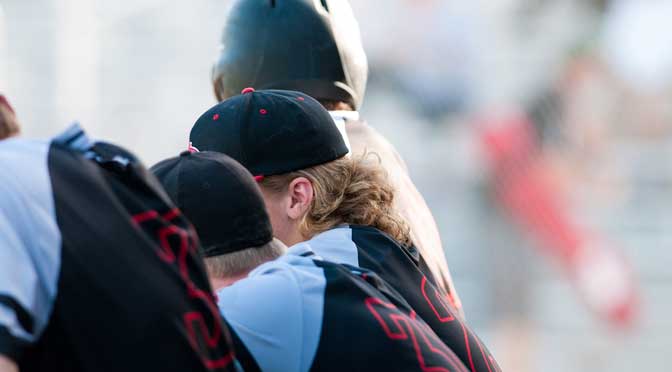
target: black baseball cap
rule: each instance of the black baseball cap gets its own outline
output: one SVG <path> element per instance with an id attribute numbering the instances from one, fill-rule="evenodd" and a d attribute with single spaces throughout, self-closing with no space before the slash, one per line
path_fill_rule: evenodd
<path id="1" fill-rule="evenodd" d="M 190 138 L 190 150 L 195 151 L 215 151 L 229 155 L 244 166 L 258 179 L 268 176 L 282 174 L 326 163 L 345 156 L 349 151 L 343 136 L 337 127 L 329 113 L 319 102 L 305 94 L 293 91 L 275 90 L 256 91 L 247 87 L 241 94 L 221 102 L 204 113 L 196 122 L 191 131 Z"/>
<path id="2" fill-rule="evenodd" d="M 224 154 L 213 152 L 193 152 L 185 151 L 178 157 L 167 159 L 153 166 L 151 170 L 162 184 L 170 197 L 195 227 L 201 240 L 204 257 L 211 257 L 255 247 L 260 247 L 273 240 L 272 227 L 259 188 L 252 176 L 243 166 Z"/>

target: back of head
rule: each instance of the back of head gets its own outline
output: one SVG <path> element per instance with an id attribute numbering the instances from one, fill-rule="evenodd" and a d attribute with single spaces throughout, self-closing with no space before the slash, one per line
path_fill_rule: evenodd
<path id="1" fill-rule="evenodd" d="M 284 246 L 273 240 L 271 224 L 258 187 L 250 174 L 243 166 L 224 154 L 212 152 L 184 152 L 180 156 L 162 161 L 151 169 L 173 201 L 193 224 L 200 238 L 209 273 L 212 277 L 223 278 L 244 275 L 262 263 L 275 259 L 284 252 Z"/>
<path id="2" fill-rule="evenodd" d="M 313 196 L 300 230 L 301 238 L 308 238 L 342 224 L 373 226 L 387 233 L 403 244 L 410 244 L 408 227 L 393 208 L 394 191 L 378 158 L 365 156 L 350 157 L 346 156 L 349 152 L 344 139 L 328 112 L 317 101 L 300 93 L 274 90 L 254 92 L 250 90 L 243 94 L 220 103 L 204 113 L 198 120 L 192 129 L 190 137 L 193 146 L 201 150 L 222 152 L 230 156 L 247 168 L 261 184 L 263 190 L 279 196 L 287 196 L 290 183 L 301 176 L 310 181 L 313 192 L 305 193 Z M 283 236 L 286 244 L 294 243 L 295 237 Z M 278 238 L 281 232 L 281 228 L 275 231 Z M 296 223 L 290 229 L 295 232 Z"/>
<path id="3" fill-rule="evenodd" d="M 291 181 L 299 177 L 304 177 L 310 180 L 313 187 L 314 198 L 302 223 L 301 227 L 303 236 L 310 237 L 343 224 L 369 226 L 374 227 L 386 233 L 403 245 L 410 246 L 412 243 L 408 226 L 400 215 L 394 210 L 394 191 L 377 157 L 367 154 L 357 157 L 344 157 L 331 162 L 284 174 L 264 178 L 260 184 L 262 188 L 274 193 L 285 192 Z"/>
<path id="4" fill-rule="evenodd" d="M 344 102 L 356 109 L 361 105 L 365 91 L 368 73 L 368 66 L 359 31 L 359 27 L 347 0 L 234 0 L 224 28 L 220 56 L 213 69 L 212 79 L 216 96 L 221 101 L 239 93 L 244 87 L 253 86 L 258 89 L 279 89 L 300 91 L 320 101 Z"/>

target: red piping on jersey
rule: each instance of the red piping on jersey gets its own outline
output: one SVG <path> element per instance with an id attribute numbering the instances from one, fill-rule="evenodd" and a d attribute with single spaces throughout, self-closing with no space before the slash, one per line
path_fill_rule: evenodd
<path id="1" fill-rule="evenodd" d="M 426 287 L 427 279 L 423 276 L 421 284 L 421 290 L 423 295 L 427 302 L 430 306 L 437 317 L 439 321 L 443 323 L 448 322 L 455 320 L 454 316 L 451 312 L 449 307 L 441 301 L 440 297 L 436 296 L 439 300 L 440 305 L 444 307 L 448 315 L 449 316 L 443 317 L 441 316 L 426 292 Z M 434 287 L 435 295 L 437 291 Z"/>
<path id="2" fill-rule="evenodd" d="M 485 364 L 488 368 L 488 372 L 492 372 L 490 365 L 491 363 L 488 359 L 488 357 L 483 349 L 483 347 L 477 337 L 470 332 L 461 321 L 457 320 L 460 326 L 464 335 L 464 345 L 467 350 L 467 356 L 469 359 L 469 366 L 472 372 L 476 372 L 476 368 L 474 365 L 474 360 L 471 351 L 471 342 L 469 342 L 469 335 L 476 341 L 476 344 L 481 352 L 481 355 Z M 455 318 L 451 313 L 447 305 L 443 303 L 439 296 L 439 301 L 449 314 L 450 319 L 441 316 L 427 294 L 426 288 L 427 282 L 427 278 L 423 276 L 421 286 L 420 288 L 425 299 L 440 322 L 444 323 L 455 320 Z"/>
<path id="3" fill-rule="evenodd" d="M 181 214 L 180 210 L 177 208 L 175 208 L 167 212 L 163 215 L 163 218 L 168 221 L 171 221 L 176 218 L 180 216 Z"/>
<path id="4" fill-rule="evenodd" d="M 158 213 L 153 210 L 142 213 L 133 216 L 132 219 L 135 223 L 139 224 L 148 220 L 155 219 L 158 217 Z"/>
<path id="5" fill-rule="evenodd" d="M 390 303 L 386 303 L 377 298 L 371 297 L 365 300 L 365 303 L 370 312 L 371 312 L 378 321 L 384 330 L 388 338 L 395 340 L 403 340 L 408 338 L 408 336 L 400 325 L 398 317 L 394 317 L 392 320 L 399 330 L 400 330 L 401 334 L 397 334 L 391 331 L 387 324 L 383 319 L 381 315 L 373 308 L 373 303 L 380 305 L 389 309 L 396 309 L 396 307 Z"/>
<path id="6" fill-rule="evenodd" d="M 464 365 L 464 364 L 458 356 L 453 353 L 449 355 L 453 361 L 453 366 L 460 365 Z M 432 333 L 434 332 L 428 324 L 424 323 L 421 324 L 425 327 L 425 332 Z M 414 311 L 411 312 L 411 317 L 412 319 L 416 319 L 417 315 L 418 314 Z M 438 341 L 442 343 L 443 341 L 439 339 Z M 459 370 L 461 368 L 455 367 Z"/>

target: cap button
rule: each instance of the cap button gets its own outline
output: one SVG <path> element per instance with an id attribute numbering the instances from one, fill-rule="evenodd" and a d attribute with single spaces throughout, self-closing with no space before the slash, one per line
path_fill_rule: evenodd
<path id="1" fill-rule="evenodd" d="M 243 89 L 241 93 L 242 94 L 246 94 L 255 92 L 255 89 L 251 87 L 246 87 L 248 88 Z"/>

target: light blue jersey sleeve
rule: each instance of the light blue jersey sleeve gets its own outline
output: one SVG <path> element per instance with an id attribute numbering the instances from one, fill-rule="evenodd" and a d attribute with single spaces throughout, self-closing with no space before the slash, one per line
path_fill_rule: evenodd
<path id="1" fill-rule="evenodd" d="M 307 263 L 308 267 L 298 268 L 281 259 L 260 266 L 248 277 L 231 286 L 218 291 L 218 305 L 223 316 L 232 327 L 253 356 L 262 371 L 308 371 L 313 361 L 319 342 L 323 316 L 324 296 L 326 281 L 321 270 L 313 265 L 309 259 L 294 257 L 288 259 Z"/>
<path id="2" fill-rule="evenodd" d="M 0 353 L 16 359 L 20 354 L 24 345 L 34 342 L 39 336 L 48 322 L 56 293 L 57 283 L 60 266 L 60 255 L 61 239 L 55 216 L 53 199 L 48 168 L 48 143 L 16 139 L 0 141 Z"/>

